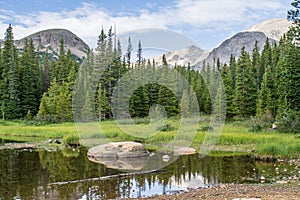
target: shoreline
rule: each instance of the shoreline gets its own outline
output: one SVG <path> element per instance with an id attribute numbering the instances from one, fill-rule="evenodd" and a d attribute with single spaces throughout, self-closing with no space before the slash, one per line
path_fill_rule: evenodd
<path id="1" fill-rule="evenodd" d="M 291 185 L 289 184 L 275 184 L 261 185 L 239 184 L 222 184 L 218 186 L 210 188 L 200 188 L 193 190 L 187 192 L 169 195 L 159 195 L 151 197 L 143 198 L 134 198 L 132 199 L 141 200 L 180 200 L 187 199 L 220 200 L 253 200 L 300 200 L 300 182 L 296 182 Z"/>

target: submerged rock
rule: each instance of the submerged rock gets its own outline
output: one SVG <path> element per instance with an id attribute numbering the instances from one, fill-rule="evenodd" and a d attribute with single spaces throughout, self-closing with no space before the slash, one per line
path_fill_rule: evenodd
<path id="1" fill-rule="evenodd" d="M 91 157 L 88 157 L 89 160 L 93 162 L 102 164 L 106 166 L 108 168 L 120 170 L 131 170 L 129 171 L 136 170 L 140 170 L 144 168 L 146 163 L 148 159 L 148 157 L 144 157 L 128 158 L 104 158 L 99 157 L 95 158 Z"/>
<path id="2" fill-rule="evenodd" d="M 175 145 L 174 150 L 174 155 L 178 156 L 181 155 L 189 155 L 194 154 L 196 153 L 196 149 L 188 147 L 176 147 Z"/>

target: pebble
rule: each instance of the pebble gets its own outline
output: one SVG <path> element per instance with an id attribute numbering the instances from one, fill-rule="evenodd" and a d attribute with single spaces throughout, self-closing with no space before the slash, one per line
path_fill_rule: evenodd
<path id="1" fill-rule="evenodd" d="M 168 155 L 164 155 L 163 154 L 162 159 L 164 162 L 169 162 L 170 160 L 170 156 Z"/>
<path id="2" fill-rule="evenodd" d="M 276 182 L 278 184 L 287 184 L 289 182 L 281 180 Z"/>

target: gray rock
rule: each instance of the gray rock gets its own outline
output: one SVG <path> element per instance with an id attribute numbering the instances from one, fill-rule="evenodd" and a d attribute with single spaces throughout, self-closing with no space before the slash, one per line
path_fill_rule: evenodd
<path id="1" fill-rule="evenodd" d="M 95 158 L 129 158 L 144 157 L 149 155 L 149 153 L 142 144 L 135 142 L 113 142 L 109 143 L 97 146 L 90 149 L 89 149 L 88 153 L 88 157 Z"/>
<path id="2" fill-rule="evenodd" d="M 111 143 L 100 145 L 89 149 L 88 154 L 88 159 L 94 162 L 104 164 L 106 167 L 115 169 L 124 170 L 139 170 L 143 168 L 149 156 L 149 153 L 142 144 L 135 142 L 111 142 Z"/>

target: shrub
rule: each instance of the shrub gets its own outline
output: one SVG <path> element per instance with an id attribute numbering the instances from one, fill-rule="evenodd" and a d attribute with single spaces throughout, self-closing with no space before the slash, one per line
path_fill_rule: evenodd
<path id="1" fill-rule="evenodd" d="M 171 126 L 172 125 L 168 123 L 164 125 L 160 128 L 160 131 L 164 132 L 171 131 L 175 130 L 175 128 Z"/>
<path id="2" fill-rule="evenodd" d="M 277 118 L 277 128 L 279 132 L 286 133 L 300 133 L 300 112 L 298 111 L 289 111 L 284 113 Z"/>
<path id="3" fill-rule="evenodd" d="M 258 132 L 269 129 L 271 127 L 274 120 L 272 114 L 268 113 L 269 114 L 265 114 L 254 117 L 251 117 L 251 118 L 249 122 L 249 127 L 250 127 L 249 131 L 252 132 Z"/>
<path id="4" fill-rule="evenodd" d="M 68 135 L 63 137 L 63 141 L 62 139 L 64 145 L 75 146 L 80 146 L 80 139 L 78 135 L 76 134 L 71 134 L 73 135 Z"/>
<path id="5" fill-rule="evenodd" d="M 33 117 L 30 110 L 29 109 L 25 117 L 26 122 L 27 121 L 31 121 L 33 118 Z"/>

